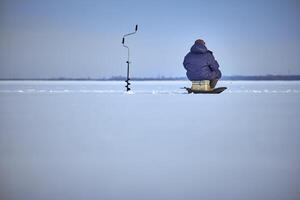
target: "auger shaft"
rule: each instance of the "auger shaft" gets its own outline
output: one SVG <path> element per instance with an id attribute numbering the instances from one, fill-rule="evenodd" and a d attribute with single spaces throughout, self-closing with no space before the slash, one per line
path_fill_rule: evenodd
<path id="1" fill-rule="evenodd" d="M 127 66 L 127 77 L 125 81 L 126 83 L 126 90 L 127 92 L 131 90 L 129 86 L 130 85 L 129 80 L 130 82 L 130 71 L 129 73 L 130 69 L 130 51 L 129 47 L 125 45 L 125 37 L 132 35 L 136 33 L 138 29 L 138 25 L 135 26 L 135 31 L 131 33 L 125 34 L 123 37 L 122 41 L 123 47 L 127 48 L 128 52 L 127 61 L 126 60 Z"/>

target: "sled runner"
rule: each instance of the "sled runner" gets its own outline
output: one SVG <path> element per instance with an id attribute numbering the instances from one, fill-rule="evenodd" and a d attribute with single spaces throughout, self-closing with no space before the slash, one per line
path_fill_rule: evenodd
<path id="1" fill-rule="evenodd" d="M 223 91 L 227 89 L 227 87 L 221 87 L 215 88 L 212 90 L 207 91 L 195 90 L 190 89 L 192 88 L 184 87 L 184 90 L 185 88 L 190 95 L 190 93 L 201 94 L 219 94 L 223 92 Z"/>

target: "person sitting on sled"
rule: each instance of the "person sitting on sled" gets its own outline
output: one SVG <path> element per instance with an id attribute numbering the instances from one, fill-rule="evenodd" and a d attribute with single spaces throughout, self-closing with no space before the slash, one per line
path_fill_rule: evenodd
<path id="1" fill-rule="evenodd" d="M 219 64 L 215 59 L 212 52 L 206 48 L 205 43 L 202 39 L 198 39 L 191 48 L 189 53 L 185 56 L 183 64 L 185 69 L 187 70 L 186 74 L 188 79 L 192 82 L 192 90 L 205 91 L 209 91 L 214 89 L 218 81 L 222 75 L 219 69 Z"/>

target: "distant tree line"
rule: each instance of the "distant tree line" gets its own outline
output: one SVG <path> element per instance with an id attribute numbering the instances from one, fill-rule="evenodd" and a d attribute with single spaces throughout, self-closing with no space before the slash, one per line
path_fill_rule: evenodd
<path id="1" fill-rule="evenodd" d="M 224 76 L 220 79 L 223 80 L 255 80 L 259 81 L 268 80 L 285 80 L 289 81 L 294 80 L 300 80 L 300 75 L 254 75 L 250 76 L 238 75 L 233 75 L 231 76 Z M 75 78 L 64 77 L 52 78 L 11 78 L 13 79 L 4 78 L 0 79 L 1 80 L 41 80 L 52 81 L 50 80 L 59 81 L 122 81 L 126 80 L 126 77 L 122 76 L 111 76 L 113 77 L 105 78 L 93 78 L 89 77 Z M 160 76 L 156 77 L 132 77 L 131 80 L 136 81 L 154 81 L 156 80 L 161 81 L 165 80 L 169 81 L 178 80 L 187 80 L 187 78 L 185 77 L 173 77 Z"/>
<path id="2" fill-rule="evenodd" d="M 225 80 L 256 80 L 260 81 L 267 80 L 300 80 L 300 75 L 268 75 L 250 76 L 234 75 L 232 76 L 224 76 L 220 79 Z"/>

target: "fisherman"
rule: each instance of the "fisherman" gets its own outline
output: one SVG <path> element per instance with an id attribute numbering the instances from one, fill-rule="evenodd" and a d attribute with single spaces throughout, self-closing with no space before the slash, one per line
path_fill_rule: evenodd
<path id="1" fill-rule="evenodd" d="M 219 69 L 219 64 L 215 59 L 213 55 L 212 51 L 208 50 L 205 43 L 202 39 L 198 39 L 191 48 L 189 53 L 185 56 L 183 64 L 185 69 L 187 70 L 186 74 L 188 79 L 192 82 L 192 90 L 201 91 L 211 91 L 216 85 L 218 81 L 222 75 Z"/>

